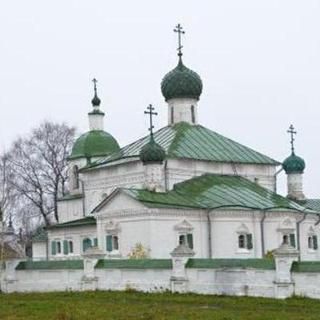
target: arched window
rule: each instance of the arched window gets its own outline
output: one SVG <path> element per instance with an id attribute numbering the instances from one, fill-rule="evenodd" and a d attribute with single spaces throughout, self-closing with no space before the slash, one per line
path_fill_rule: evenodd
<path id="1" fill-rule="evenodd" d="M 240 236 L 239 234 L 238 241 L 238 247 L 242 249 L 243 247 L 243 250 L 246 246 L 245 241 L 245 235 L 241 234 Z"/>
<path id="2" fill-rule="evenodd" d="M 73 180 L 73 189 L 78 189 L 79 187 L 79 170 L 77 165 L 74 165 L 72 170 Z"/>
<path id="3" fill-rule="evenodd" d="M 195 109 L 194 105 L 191 105 L 191 117 L 192 123 L 195 123 Z"/>
<path id="4" fill-rule="evenodd" d="M 171 124 L 175 123 L 174 122 L 174 110 L 173 106 L 170 107 L 171 117 Z"/>
<path id="5" fill-rule="evenodd" d="M 73 242 L 71 241 L 69 241 L 69 253 L 73 253 Z"/>

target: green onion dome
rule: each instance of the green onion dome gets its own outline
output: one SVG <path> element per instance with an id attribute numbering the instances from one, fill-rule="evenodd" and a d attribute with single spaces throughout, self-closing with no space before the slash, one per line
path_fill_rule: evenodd
<path id="1" fill-rule="evenodd" d="M 140 152 L 140 160 L 144 163 L 142 164 L 155 163 L 162 163 L 164 160 L 166 156 L 165 151 L 161 146 L 154 141 L 153 136 L 151 136 L 149 142 L 144 146 L 143 147 Z"/>
<path id="2" fill-rule="evenodd" d="M 119 145 L 113 136 L 106 132 L 102 130 L 93 130 L 88 132 L 81 135 L 75 142 L 73 146 L 71 155 L 70 155 L 69 159 L 84 158 L 82 157 L 88 158 L 106 156 L 114 152 L 119 151 L 120 148 Z"/>
<path id="3" fill-rule="evenodd" d="M 285 170 L 286 174 L 301 173 L 303 173 L 305 168 L 305 161 L 300 157 L 295 155 L 295 153 L 292 153 L 289 157 L 285 159 L 282 165 L 284 170 Z"/>
<path id="4" fill-rule="evenodd" d="M 96 93 L 95 94 L 92 100 L 91 101 L 92 105 L 95 107 L 101 106 L 100 105 L 101 101 L 99 97 L 98 97 Z"/>
<path id="5" fill-rule="evenodd" d="M 193 98 L 199 100 L 203 88 L 202 81 L 199 75 L 195 72 L 186 67 L 183 63 L 180 56 L 178 65 L 173 70 L 166 74 L 161 83 L 161 90 L 164 97 L 166 101 L 167 101 L 173 98 Z"/>

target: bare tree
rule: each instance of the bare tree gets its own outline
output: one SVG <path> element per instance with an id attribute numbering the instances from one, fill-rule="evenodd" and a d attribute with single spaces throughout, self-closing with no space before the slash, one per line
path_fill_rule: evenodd
<path id="1" fill-rule="evenodd" d="M 57 206 L 58 197 L 64 195 L 67 176 L 67 157 L 71 149 L 74 137 L 75 129 L 64 124 L 58 124 L 46 121 L 37 128 L 33 130 L 31 134 L 25 138 L 19 138 L 14 142 L 12 147 L 7 154 L 7 160 L 10 164 L 12 172 L 10 180 L 10 184 L 19 195 L 33 205 L 37 213 L 41 215 L 46 225 L 50 225 L 50 215 L 53 213 L 55 219 L 58 221 Z"/>

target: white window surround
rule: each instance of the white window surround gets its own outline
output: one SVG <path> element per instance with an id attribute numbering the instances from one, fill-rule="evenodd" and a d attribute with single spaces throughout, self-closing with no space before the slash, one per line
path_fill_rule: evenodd
<path id="1" fill-rule="evenodd" d="M 237 237 L 236 240 L 237 245 L 236 248 L 236 254 L 250 254 L 253 248 L 252 237 L 253 239 L 252 234 L 249 229 L 246 225 L 242 223 L 238 228 L 236 232 Z M 250 249 L 249 247 L 250 245 Z"/>

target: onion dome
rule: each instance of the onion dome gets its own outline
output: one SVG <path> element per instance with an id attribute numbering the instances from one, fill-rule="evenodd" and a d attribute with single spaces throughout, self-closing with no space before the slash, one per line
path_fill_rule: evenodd
<path id="1" fill-rule="evenodd" d="M 298 155 L 297 157 L 293 151 L 292 153 L 289 157 L 285 159 L 282 165 L 284 170 L 285 170 L 286 174 L 292 174 L 296 173 L 297 174 L 301 174 L 304 172 L 305 166 L 305 161 L 300 157 Z"/>
<path id="2" fill-rule="evenodd" d="M 96 93 L 95 94 L 92 100 L 91 101 L 91 102 L 94 108 L 95 107 L 99 107 L 101 102 L 100 98 L 98 97 Z"/>
<path id="3" fill-rule="evenodd" d="M 119 144 L 113 136 L 106 132 L 102 130 L 93 130 L 88 132 L 81 135 L 76 141 L 73 146 L 71 155 L 70 155 L 69 159 L 84 158 L 90 158 L 95 157 L 106 156 L 112 153 L 120 150 Z"/>
<path id="4" fill-rule="evenodd" d="M 193 98 L 199 100 L 203 88 L 202 81 L 199 75 L 195 72 L 188 68 L 184 65 L 180 55 L 178 65 L 170 72 L 166 74 L 161 83 L 161 90 L 164 97 L 166 101 L 175 98 Z"/>
<path id="5" fill-rule="evenodd" d="M 145 166 L 145 164 L 154 163 L 162 163 L 164 160 L 166 156 L 165 151 L 160 145 L 155 142 L 153 137 L 151 134 L 150 139 L 150 141 L 141 149 L 140 154 L 140 159 L 143 163 Z"/>

